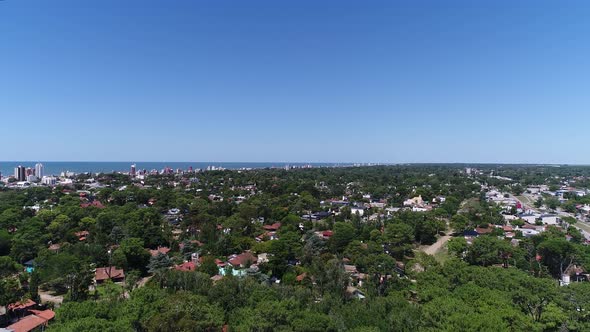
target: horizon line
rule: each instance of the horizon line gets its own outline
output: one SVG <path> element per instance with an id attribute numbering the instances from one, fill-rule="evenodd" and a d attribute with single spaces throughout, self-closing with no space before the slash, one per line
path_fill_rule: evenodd
<path id="1" fill-rule="evenodd" d="M 231 163 L 235 164 L 239 163 L 248 164 L 345 164 L 349 165 L 360 164 L 398 165 L 406 165 L 410 164 L 415 165 L 427 165 L 431 164 L 448 165 L 541 165 L 559 166 L 563 165 L 580 166 L 590 166 L 590 163 L 554 163 L 532 162 L 465 162 L 461 161 L 455 162 L 440 162 L 436 161 L 428 162 L 386 162 L 364 161 L 353 162 L 351 161 L 344 162 L 322 161 L 159 161 L 147 160 L 141 161 L 119 160 L 99 161 L 93 160 L 89 161 L 81 160 L 2 160 L 0 163 L 14 163 L 18 162 L 27 163 L 41 162 L 52 163 L 65 163 L 69 162 L 74 163 L 128 163 L 132 164 L 139 163 Z"/>

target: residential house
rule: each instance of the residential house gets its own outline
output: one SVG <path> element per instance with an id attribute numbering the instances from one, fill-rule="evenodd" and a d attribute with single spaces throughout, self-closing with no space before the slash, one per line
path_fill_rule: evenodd
<path id="1" fill-rule="evenodd" d="M 174 266 L 174 269 L 178 271 L 183 271 L 187 272 L 191 271 L 195 271 L 198 264 L 191 260 L 192 261 L 185 262 L 181 264 L 177 265 Z"/>
<path id="2" fill-rule="evenodd" d="M 362 299 L 366 298 L 365 294 L 357 288 L 353 286 L 347 286 L 346 291 L 346 293 L 349 297 L 357 299 Z"/>
<path id="3" fill-rule="evenodd" d="M 541 222 L 545 225 L 556 225 L 558 224 L 560 220 L 557 215 L 551 214 L 545 214 L 540 216 Z"/>
<path id="4" fill-rule="evenodd" d="M 364 207 L 351 207 L 351 213 L 352 215 L 356 215 L 363 216 L 365 211 Z"/>
<path id="5" fill-rule="evenodd" d="M 78 240 L 81 241 L 85 241 L 89 235 L 89 232 L 84 230 L 85 231 L 80 231 L 73 234 L 77 237 L 78 237 Z"/>
<path id="6" fill-rule="evenodd" d="M 16 332 L 27 332 L 35 330 L 39 328 L 42 330 L 47 326 L 49 321 L 55 317 L 55 313 L 51 310 L 30 310 L 30 315 L 28 315 L 11 325 L 7 326 L 6 330 Z"/>
<path id="7" fill-rule="evenodd" d="M 535 224 L 537 217 L 538 216 L 532 213 L 524 213 L 519 215 L 519 218 L 530 224 Z"/>
<path id="8" fill-rule="evenodd" d="M 270 225 L 264 225 L 263 228 L 264 229 L 268 231 L 276 232 L 281 227 L 281 223 L 279 222 L 277 222 Z"/>
<path id="9" fill-rule="evenodd" d="M 158 246 L 157 249 L 148 249 L 148 252 L 149 250 L 151 256 L 154 257 L 161 253 L 165 255 L 169 254 L 168 253 L 171 249 L 167 247 L 162 247 Z"/>
<path id="10" fill-rule="evenodd" d="M 104 209 L 105 207 L 100 201 L 96 200 L 95 200 L 91 202 L 82 203 L 81 202 L 80 207 L 84 208 L 93 207 L 100 209 Z"/>
<path id="11" fill-rule="evenodd" d="M 258 259 L 255 255 L 248 251 L 247 251 L 237 255 L 232 255 L 228 258 L 228 262 L 231 264 L 234 269 L 247 268 L 251 266 L 252 264 L 256 264 Z"/>
<path id="12" fill-rule="evenodd" d="M 125 279 L 124 269 L 118 269 L 112 265 L 108 267 L 102 267 L 96 268 L 95 275 L 95 283 L 100 284 L 110 279 L 114 282 L 123 282 Z"/>
<path id="13" fill-rule="evenodd" d="M 424 204 L 424 202 L 420 194 L 419 196 L 408 199 L 403 202 L 403 205 L 406 206 L 423 206 Z"/>

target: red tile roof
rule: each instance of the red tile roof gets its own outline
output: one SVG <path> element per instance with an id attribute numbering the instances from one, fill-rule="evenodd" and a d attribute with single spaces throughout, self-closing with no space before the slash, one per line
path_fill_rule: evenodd
<path id="1" fill-rule="evenodd" d="M 158 247 L 157 249 L 153 250 L 149 250 L 151 256 L 156 256 L 160 253 L 167 255 L 168 253 L 171 249 L 167 247 Z"/>
<path id="2" fill-rule="evenodd" d="M 15 332 L 28 332 L 33 330 L 42 325 L 46 325 L 48 321 L 54 318 L 55 314 L 52 310 L 46 310 L 42 311 L 32 310 L 33 314 L 25 317 L 17 322 L 7 327 L 8 330 L 12 330 Z"/>
<path id="3" fill-rule="evenodd" d="M 73 234 L 76 234 L 74 235 L 78 237 L 87 236 L 89 235 L 89 232 L 87 231 L 80 231 Z"/>
<path id="4" fill-rule="evenodd" d="M 196 245 L 200 247 L 204 245 L 203 243 L 197 240 L 190 240 L 189 242 L 194 245 Z M 179 248 L 182 249 L 183 249 L 185 244 L 183 243 L 185 242 L 181 242 L 180 244 L 179 242 Z"/>
<path id="5" fill-rule="evenodd" d="M 194 262 L 190 261 L 175 266 L 174 269 L 178 271 L 184 271 L 186 272 L 191 271 L 195 271 L 196 269 L 196 265 Z"/>
<path id="6" fill-rule="evenodd" d="M 122 269 L 117 269 L 117 268 L 113 266 L 114 267 L 101 267 L 96 269 L 95 276 L 95 280 L 98 281 L 103 281 L 109 279 L 109 273 L 110 275 L 110 279 L 118 279 L 123 278 L 125 277 L 124 270 Z"/>
<path id="7" fill-rule="evenodd" d="M 32 314 L 38 316 L 47 320 L 50 320 L 54 318 L 56 313 L 51 310 L 42 310 L 44 311 L 36 310 L 30 310 Z"/>
<path id="8" fill-rule="evenodd" d="M 271 224 L 273 225 L 265 225 L 264 224 L 263 229 L 270 231 L 276 231 L 281 227 L 281 223 L 279 222 L 275 223 Z"/>
<path id="9" fill-rule="evenodd" d="M 27 300 L 22 302 L 17 302 L 10 304 L 7 306 L 8 310 L 17 310 L 26 309 L 35 305 L 38 304 L 30 299 Z"/>
<path id="10" fill-rule="evenodd" d="M 232 257 L 228 260 L 230 264 L 234 266 L 235 267 L 247 267 L 245 266 L 247 263 L 254 264 L 257 262 L 257 257 L 251 253 L 249 252 L 245 252 L 241 254 L 233 257 Z"/>
<path id="11" fill-rule="evenodd" d="M 296 277 L 296 281 L 300 282 L 304 280 L 307 275 L 307 273 L 303 273 L 301 274 Z"/>
<path id="12" fill-rule="evenodd" d="M 94 202 L 88 203 L 83 203 L 79 205 L 83 208 L 91 207 L 95 207 L 101 209 L 105 208 L 105 207 L 100 201 L 96 200 L 92 201 Z"/>
<path id="13" fill-rule="evenodd" d="M 479 234 L 487 234 L 492 232 L 494 230 L 491 228 L 481 228 L 479 227 L 474 230 Z"/>

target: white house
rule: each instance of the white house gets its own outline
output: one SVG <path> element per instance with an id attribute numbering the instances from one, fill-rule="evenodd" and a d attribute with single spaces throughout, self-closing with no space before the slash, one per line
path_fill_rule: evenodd
<path id="1" fill-rule="evenodd" d="M 364 208 L 355 207 L 351 207 L 351 214 L 353 215 L 358 214 L 359 216 L 363 216 L 364 214 Z"/>
<path id="2" fill-rule="evenodd" d="M 535 224 L 537 217 L 535 214 L 529 213 L 525 213 L 518 216 L 526 222 L 530 224 Z"/>
<path id="3" fill-rule="evenodd" d="M 548 225 L 554 225 L 558 224 L 559 220 L 560 219 L 556 216 L 558 215 L 552 215 L 548 214 L 546 215 L 541 215 L 541 217 L 540 217 L 543 224 Z"/>

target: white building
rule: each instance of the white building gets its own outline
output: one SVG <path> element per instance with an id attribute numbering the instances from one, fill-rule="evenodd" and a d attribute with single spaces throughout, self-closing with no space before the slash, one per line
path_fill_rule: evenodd
<path id="1" fill-rule="evenodd" d="M 423 206 L 424 204 L 424 202 L 420 194 L 419 196 L 405 200 L 403 203 L 404 206 Z"/>
<path id="2" fill-rule="evenodd" d="M 355 207 L 351 207 L 351 214 L 353 215 L 358 214 L 359 216 L 363 216 L 364 214 L 364 210 L 363 208 Z"/>
<path id="3" fill-rule="evenodd" d="M 42 163 L 37 163 L 35 166 L 35 174 L 38 179 L 42 179 L 44 175 L 44 167 Z"/>
<path id="4" fill-rule="evenodd" d="M 522 215 L 518 216 L 526 222 L 530 224 L 534 224 L 537 218 L 538 217 L 534 214 L 530 213 L 526 213 L 524 214 L 520 214 Z"/>
<path id="5" fill-rule="evenodd" d="M 557 215 L 541 215 L 541 217 L 540 217 L 543 224 L 548 225 L 557 225 L 559 220 L 558 219 Z"/>
<path id="6" fill-rule="evenodd" d="M 48 185 L 51 186 L 55 185 L 57 183 L 57 179 L 55 177 L 49 176 L 43 176 L 42 181 L 41 179 L 42 184 Z"/>

